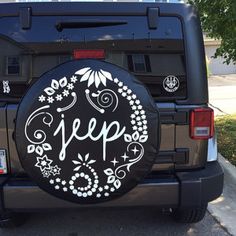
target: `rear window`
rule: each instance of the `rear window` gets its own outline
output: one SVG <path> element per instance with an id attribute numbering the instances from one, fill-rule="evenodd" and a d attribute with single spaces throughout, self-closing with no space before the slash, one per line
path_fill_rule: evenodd
<path id="1" fill-rule="evenodd" d="M 0 31 L 0 77 L 1 81 L 9 81 L 9 85 L 12 91 L 8 94 L 1 93 L 1 99 L 14 97 L 19 98 L 23 95 L 29 85 L 35 81 L 44 73 L 56 66 L 69 60 L 73 59 L 73 51 L 83 49 L 105 49 L 105 60 L 124 68 L 134 75 L 147 86 L 154 98 L 158 101 L 166 101 L 186 98 L 186 71 L 185 66 L 184 43 L 181 22 L 177 17 L 164 16 L 158 18 L 158 26 L 156 30 L 150 30 L 148 26 L 147 17 L 143 16 L 38 16 L 33 16 L 31 29 L 22 30 L 18 17 L 1 17 L 0 22 L 1 26 Z M 178 82 L 178 88 L 173 90 L 166 89 L 164 82 L 168 78 L 177 78 Z M 86 27 L 86 22 L 103 22 L 118 22 L 119 24 L 107 26 L 98 26 L 89 24 Z M 73 22 L 72 26 L 62 29 L 59 27 L 62 22 Z M 77 25 L 78 22 L 85 22 L 83 27 Z"/>

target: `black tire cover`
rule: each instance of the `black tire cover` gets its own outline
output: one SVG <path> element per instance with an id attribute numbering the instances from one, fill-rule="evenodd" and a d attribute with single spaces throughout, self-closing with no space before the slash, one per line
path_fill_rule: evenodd
<path id="1" fill-rule="evenodd" d="M 158 112 L 151 96 L 143 84 L 125 70 L 112 64 L 102 61 L 89 59 L 72 61 L 60 65 L 40 77 L 26 93 L 19 106 L 17 114 L 15 136 L 18 153 L 22 166 L 29 175 L 42 189 L 51 194 L 62 199 L 79 203 L 97 203 L 113 199 L 124 194 L 133 188 L 149 173 L 157 155 L 159 144 L 159 125 Z"/>

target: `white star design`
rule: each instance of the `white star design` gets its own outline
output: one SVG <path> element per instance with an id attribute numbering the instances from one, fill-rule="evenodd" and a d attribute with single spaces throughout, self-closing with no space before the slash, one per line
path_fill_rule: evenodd
<path id="1" fill-rule="evenodd" d="M 49 170 L 51 166 L 50 166 L 52 162 L 52 160 L 48 159 L 46 155 L 42 156 L 44 157 L 36 157 L 37 161 L 37 164 L 36 162 L 35 166 L 40 168 L 41 172 L 46 171 L 44 170 Z"/>
<path id="2" fill-rule="evenodd" d="M 75 87 L 74 86 L 72 83 L 69 83 L 67 86 L 68 89 L 71 90 Z"/>
<path id="3" fill-rule="evenodd" d="M 121 156 L 124 160 L 125 163 L 126 159 L 130 158 L 128 157 L 130 156 L 127 156 L 126 152 Z"/>
<path id="4" fill-rule="evenodd" d="M 132 149 L 130 150 L 134 152 L 134 154 L 135 156 L 138 151 L 139 153 L 139 151 L 136 147 L 136 146 Z"/>
<path id="5" fill-rule="evenodd" d="M 67 97 L 69 95 L 69 91 L 68 90 L 64 90 L 63 92 L 63 96 Z"/>
<path id="6" fill-rule="evenodd" d="M 57 101 L 61 101 L 63 98 L 61 94 L 57 94 L 56 99 Z"/>
<path id="7" fill-rule="evenodd" d="M 72 84 L 73 83 L 77 82 L 77 80 L 76 76 L 72 76 L 71 79 Z"/>
<path id="8" fill-rule="evenodd" d="M 113 160 L 114 161 L 110 161 L 113 163 L 114 167 L 117 163 L 119 163 L 116 159 L 115 157 Z"/>
<path id="9" fill-rule="evenodd" d="M 54 98 L 52 97 L 48 97 L 47 101 L 49 102 L 47 103 L 53 103 L 54 102 Z"/>
<path id="10" fill-rule="evenodd" d="M 54 176 L 60 174 L 60 172 L 61 168 L 60 168 L 56 165 L 52 167 L 51 168 L 51 172 Z"/>
<path id="11" fill-rule="evenodd" d="M 38 100 L 41 102 L 44 102 L 45 101 L 45 97 L 46 96 L 43 95 L 39 96 Z"/>
<path id="12" fill-rule="evenodd" d="M 50 172 L 48 171 L 44 171 L 43 173 L 43 177 L 48 178 L 49 178 L 50 174 Z"/>

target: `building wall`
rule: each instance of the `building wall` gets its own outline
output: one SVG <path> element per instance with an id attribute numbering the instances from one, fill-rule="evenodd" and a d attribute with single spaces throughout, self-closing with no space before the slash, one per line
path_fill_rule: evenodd
<path id="1" fill-rule="evenodd" d="M 30 67 L 31 61 L 31 57 L 26 55 L 22 54 L 23 50 L 19 46 L 12 43 L 0 37 L 0 80 L 6 80 L 11 81 L 24 82 L 28 80 L 30 76 L 31 70 L 31 65 Z M 20 56 L 20 69 L 21 67 L 20 74 L 18 75 L 7 75 L 6 72 L 6 60 L 7 56 Z"/>
<path id="2" fill-rule="evenodd" d="M 216 59 L 211 57 L 215 56 L 214 55 L 218 46 L 219 45 L 206 45 L 205 48 L 206 55 L 209 61 L 209 66 L 210 74 L 216 75 L 231 74 L 236 74 L 236 65 L 232 63 L 229 65 L 223 63 L 224 61 L 224 59 L 220 57 L 216 58 Z"/>

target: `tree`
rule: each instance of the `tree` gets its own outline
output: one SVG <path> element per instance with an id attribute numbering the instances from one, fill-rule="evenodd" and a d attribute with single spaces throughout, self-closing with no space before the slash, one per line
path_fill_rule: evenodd
<path id="1" fill-rule="evenodd" d="M 221 40 L 221 45 L 216 51 L 215 57 L 221 56 L 225 59 L 225 63 L 229 64 L 230 62 L 234 62 L 236 65 L 236 0 L 189 0 L 189 3 L 195 5 L 198 9 L 200 16 L 204 32 L 206 32 L 209 37 Z"/>

